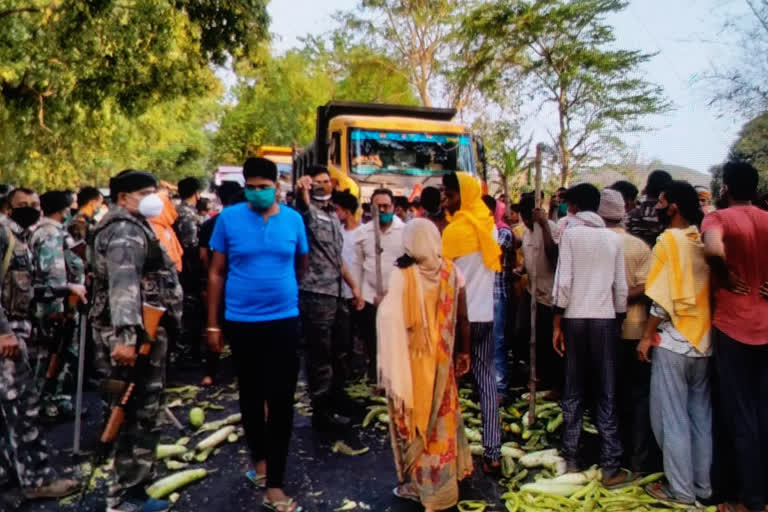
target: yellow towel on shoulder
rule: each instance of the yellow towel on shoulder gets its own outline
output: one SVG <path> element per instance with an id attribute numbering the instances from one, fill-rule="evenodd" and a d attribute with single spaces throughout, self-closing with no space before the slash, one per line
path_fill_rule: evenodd
<path id="1" fill-rule="evenodd" d="M 659 238 L 653 250 L 653 259 L 646 285 L 646 295 L 662 307 L 668 313 L 675 328 L 701 353 L 706 353 L 710 346 L 710 280 L 709 267 L 706 262 L 700 235 L 695 225 L 685 229 L 667 229 Z"/>
<path id="2" fill-rule="evenodd" d="M 459 210 L 450 220 L 443 232 L 443 256 L 450 259 L 456 259 L 480 251 L 482 255 L 484 264 L 487 268 L 496 272 L 501 272 L 500 258 L 501 250 L 493 235 L 495 223 L 490 211 L 482 199 L 482 192 L 480 184 L 477 179 L 466 173 L 457 172 L 460 190 L 461 206 Z"/>

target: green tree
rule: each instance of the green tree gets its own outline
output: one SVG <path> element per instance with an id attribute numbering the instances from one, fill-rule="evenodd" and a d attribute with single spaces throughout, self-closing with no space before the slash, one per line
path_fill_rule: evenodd
<path id="1" fill-rule="evenodd" d="M 768 111 L 746 123 L 743 127 L 738 138 L 729 150 L 728 159 L 732 161 L 745 161 L 750 163 L 758 170 L 760 177 L 759 194 L 768 193 Z M 717 165 L 709 169 L 713 179 L 711 186 L 714 195 L 719 196 L 722 179 L 722 165 Z"/>
<path id="2" fill-rule="evenodd" d="M 466 54 L 457 36 L 460 21 L 468 3 L 460 0 L 362 0 L 355 11 L 337 13 L 337 18 L 341 25 L 336 32 L 336 37 L 348 39 L 371 48 L 388 60 L 382 62 L 386 69 L 405 78 L 424 106 L 436 106 L 453 107 L 460 110 L 467 106 L 475 90 L 473 82 L 469 81 L 458 82 L 455 78 L 458 71 L 464 67 Z"/>
<path id="3" fill-rule="evenodd" d="M 387 60 L 366 47 L 348 47 L 339 42 L 328 48 L 322 41 L 309 39 L 304 49 L 291 51 L 277 58 L 266 57 L 262 66 L 241 79 L 235 90 L 236 103 L 228 107 L 222 118 L 215 137 L 215 152 L 217 160 L 222 163 L 241 163 L 261 145 L 291 145 L 295 143 L 301 147 L 310 143 L 314 138 L 317 107 L 331 100 L 411 104 L 418 104 L 402 75 L 388 73 L 387 68 L 377 65 Z"/>
<path id="4" fill-rule="evenodd" d="M 487 89 L 502 90 L 522 77 L 529 80 L 531 98 L 555 105 L 557 124 L 551 135 L 557 151 L 561 185 L 567 185 L 575 172 L 622 143 L 618 135 L 643 129 L 639 122 L 643 116 L 667 111 L 670 106 L 663 96 L 661 88 L 642 79 L 640 66 L 654 56 L 642 52 L 616 49 L 613 28 L 604 22 L 606 17 L 626 7 L 627 2 L 623 0 L 496 0 L 475 8 L 465 19 L 462 37 L 473 56 L 472 63 L 467 70 L 472 79 Z"/>
<path id="5" fill-rule="evenodd" d="M 237 58 L 250 53 L 256 40 L 266 34 L 266 13 L 263 0 L 237 0 L 207 3 L 161 0 L 64 0 L 60 2 L 0 0 L 0 169 L 3 181 L 30 184 L 45 188 L 78 185 L 85 174 L 102 164 L 141 161 L 150 151 L 137 144 L 121 144 L 139 118 L 158 108 L 171 109 L 179 99 L 186 109 L 220 95 L 221 87 L 210 66 L 211 62 L 222 62 L 227 54 Z M 172 132 L 173 116 L 188 120 L 187 112 L 166 111 L 166 116 L 156 118 L 152 128 L 159 133 Z M 229 27 L 227 38 L 222 32 L 222 22 L 236 19 Z M 197 130 L 216 117 L 210 117 L 197 126 Z M 100 172 L 114 172 L 116 168 L 106 166 Z M 109 156 L 107 151 L 114 151 L 125 158 Z M 129 147 L 135 149 L 133 154 L 125 154 Z"/>

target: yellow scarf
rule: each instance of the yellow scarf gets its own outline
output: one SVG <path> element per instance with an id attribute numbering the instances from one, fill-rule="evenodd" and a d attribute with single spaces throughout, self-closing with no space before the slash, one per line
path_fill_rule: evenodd
<path id="1" fill-rule="evenodd" d="M 675 328 L 701 353 L 706 353 L 710 346 L 710 299 L 709 268 L 706 262 L 700 235 L 695 225 L 685 229 L 667 229 L 659 238 L 654 248 L 652 264 L 646 284 L 646 295 L 662 307 L 668 313 Z"/>
<path id="2" fill-rule="evenodd" d="M 501 250 L 493 235 L 495 223 L 490 211 L 482 200 L 482 193 L 480 184 L 477 179 L 466 173 L 457 172 L 460 190 L 461 206 L 443 232 L 443 256 L 450 259 L 456 259 L 480 251 L 482 255 L 484 264 L 487 268 L 496 272 L 501 272 L 500 260 Z"/>

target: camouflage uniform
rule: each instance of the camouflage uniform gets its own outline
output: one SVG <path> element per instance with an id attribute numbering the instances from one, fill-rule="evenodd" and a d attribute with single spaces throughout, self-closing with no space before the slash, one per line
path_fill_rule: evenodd
<path id="1" fill-rule="evenodd" d="M 200 345 L 204 314 L 201 299 L 201 284 L 200 280 L 201 266 L 199 254 L 199 239 L 200 219 L 195 208 L 185 202 L 181 202 L 177 207 L 178 218 L 173 226 L 183 250 L 182 269 L 180 279 L 184 295 L 182 332 L 180 334 L 179 349 L 187 353 L 191 353 L 193 357 L 199 356 Z"/>
<path id="2" fill-rule="evenodd" d="M 75 242 L 61 223 L 49 218 L 44 218 L 31 235 L 29 244 L 33 261 L 33 287 L 43 293 L 36 293 L 36 301 L 34 309 L 37 331 L 35 341 L 38 358 L 33 365 L 37 384 L 42 391 L 45 384 L 45 372 L 52 352 L 58 348 L 60 336 L 67 335 L 71 338 L 62 355 L 62 362 L 57 376 L 54 397 L 47 393 L 43 398 L 43 406 L 48 415 L 55 416 L 59 413 L 54 401 L 71 410 L 71 397 L 63 394 L 65 388 L 73 384 L 71 368 L 76 366 L 78 350 L 74 329 L 65 334 L 64 324 L 65 304 L 64 294 L 68 295 L 67 287 L 69 283 L 83 284 L 85 280 L 85 265 L 81 258 L 72 251 Z M 77 321 L 70 319 L 73 324 Z"/>
<path id="3" fill-rule="evenodd" d="M 651 247 L 655 246 L 657 238 L 666 229 L 658 220 L 656 211 L 657 199 L 643 197 L 639 205 L 627 214 L 627 231 L 631 234 L 645 241 Z"/>
<path id="4" fill-rule="evenodd" d="M 57 479 L 57 474 L 49 463 L 46 444 L 38 423 L 39 407 L 39 395 L 36 389 L 30 364 L 27 343 L 31 334 L 30 307 L 33 295 L 31 258 L 27 247 L 15 234 L 24 232 L 16 223 L 4 216 L 0 216 L 0 257 L 3 261 L 2 290 L 0 294 L 0 334 L 14 333 L 19 345 L 19 353 L 15 359 L 0 357 L 0 454 L 0 482 L 5 482 L 15 474 L 22 489 L 37 488 L 48 484 Z"/>
<path id="5" fill-rule="evenodd" d="M 308 206 L 299 201 L 298 205 L 306 226 L 309 244 L 308 267 L 299 284 L 299 304 L 305 341 L 308 350 L 307 367 L 309 390 L 313 409 L 320 413 L 330 412 L 332 398 L 338 395 L 341 386 L 343 362 L 347 343 L 340 335 L 340 322 L 346 315 L 346 306 L 342 296 L 342 257 L 343 235 L 332 204 L 324 206 L 314 201 Z"/>
<path id="6" fill-rule="evenodd" d="M 93 299 L 89 317 L 93 330 L 95 363 L 99 377 L 129 381 L 132 369 L 116 365 L 110 356 L 116 345 L 136 346 L 143 328 L 142 307 L 144 303 L 167 308 L 149 357 L 149 371 L 135 392 L 133 400 L 114 446 L 115 468 L 110 476 L 107 500 L 110 506 L 120 503 L 128 489 L 139 485 L 151 477 L 155 449 L 158 439 L 156 419 L 161 409 L 163 394 L 167 345 L 166 326 L 177 328 L 181 315 L 182 294 L 175 267 L 159 243 L 149 223 L 143 218 L 132 215 L 122 207 L 113 207 L 98 225 L 94 233 L 92 270 L 94 274 Z M 104 406 L 110 406 L 118 397 L 114 395 L 106 395 Z"/>

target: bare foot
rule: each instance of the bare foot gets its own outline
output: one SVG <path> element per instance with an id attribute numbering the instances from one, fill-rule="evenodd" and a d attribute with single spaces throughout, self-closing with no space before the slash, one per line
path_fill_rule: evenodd
<path id="1" fill-rule="evenodd" d="M 253 463 L 253 467 L 257 474 L 262 475 L 266 475 L 267 469 L 266 460 L 262 460 L 257 462 Z"/>
<path id="2" fill-rule="evenodd" d="M 209 376 L 206 376 L 202 379 L 201 384 L 204 387 L 209 387 L 213 385 L 213 378 Z"/>

